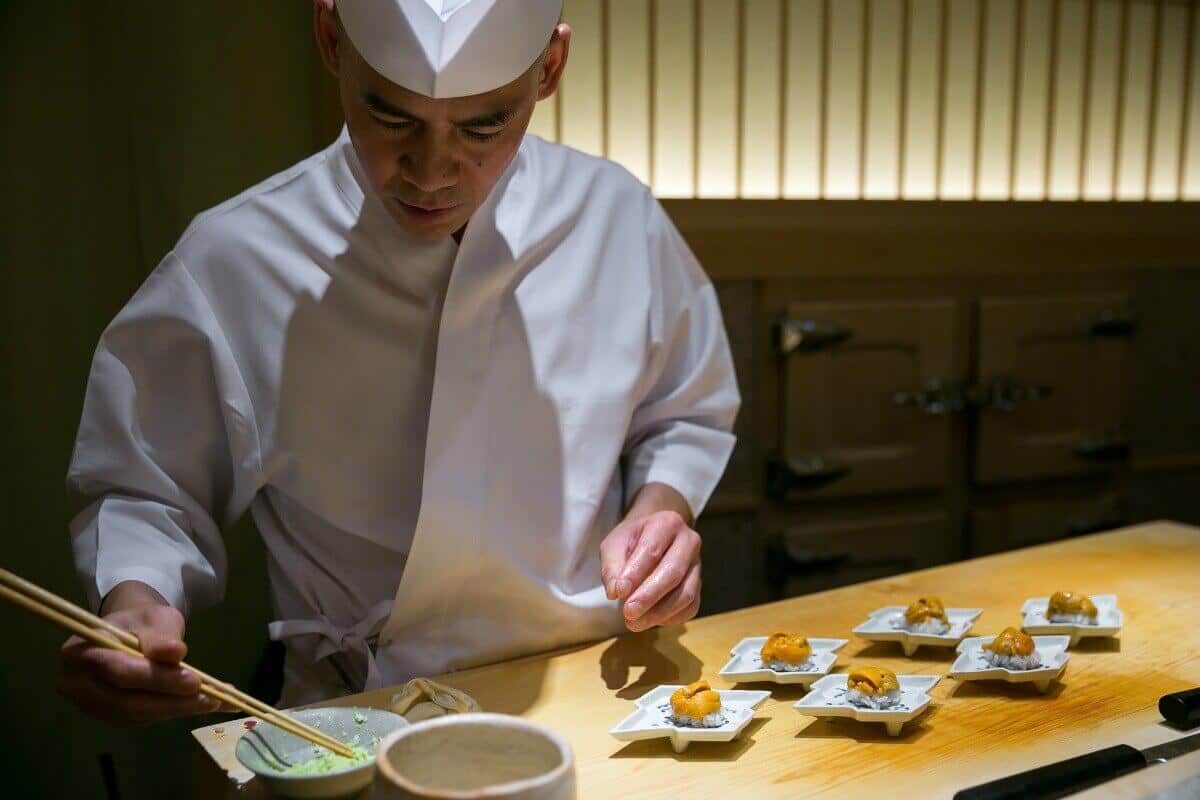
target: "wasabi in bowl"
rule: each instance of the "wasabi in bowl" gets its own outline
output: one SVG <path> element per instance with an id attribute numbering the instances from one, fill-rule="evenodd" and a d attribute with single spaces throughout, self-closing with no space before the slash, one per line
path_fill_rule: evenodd
<path id="1" fill-rule="evenodd" d="M 353 794 L 369 784 L 375 774 L 375 743 L 387 734 L 408 724 L 404 718 L 391 712 L 372 708 L 313 708 L 287 713 L 349 745 L 354 753 L 353 759 L 338 755 L 262 721 L 241 737 L 234 750 L 238 760 L 269 786 L 277 796 L 303 798 L 335 798 Z"/>

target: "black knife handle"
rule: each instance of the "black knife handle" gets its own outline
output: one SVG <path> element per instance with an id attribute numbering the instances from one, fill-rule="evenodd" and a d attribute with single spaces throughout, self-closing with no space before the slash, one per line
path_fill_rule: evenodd
<path id="1" fill-rule="evenodd" d="M 1166 721 L 1179 728 L 1190 728 L 1200 725 L 1200 688 L 1165 695 L 1160 699 L 1158 707 L 1160 712 Z"/>
<path id="2" fill-rule="evenodd" d="M 1145 757 L 1135 748 L 1122 744 L 1055 763 L 959 791 L 954 796 L 954 800 L 1052 800 L 1102 783 L 1146 766 Z"/>

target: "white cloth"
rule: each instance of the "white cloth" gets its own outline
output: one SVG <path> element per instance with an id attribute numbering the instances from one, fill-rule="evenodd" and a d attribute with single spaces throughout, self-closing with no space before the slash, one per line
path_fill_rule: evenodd
<path id="1" fill-rule="evenodd" d="M 562 0 L 337 0 L 336 6 L 346 32 L 365 61 L 382 76 L 407 89 L 434 98 L 449 98 L 486 93 L 512 82 L 530 68 L 548 44 L 562 10 Z"/>
<path id="2" fill-rule="evenodd" d="M 121 580 L 142 580 L 186 613 L 219 601 L 228 571 L 221 533 L 249 508 L 266 545 L 276 622 L 270 631 L 288 645 L 284 701 L 290 704 L 435 674 L 614 634 L 623 627 L 617 605 L 604 598 L 597 547 L 639 487 L 654 480 L 673 486 L 698 514 L 725 468 L 739 396 L 714 290 L 670 221 L 647 190 L 616 165 L 529 136 L 462 238 L 421 245 L 408 239 L 371 194 L 345 132 L 330 148 L 197 218 L 102 336 L 95 356 L 67 483 L 84 508 L 71 524 L 76 563 L 94 605 Z"/>

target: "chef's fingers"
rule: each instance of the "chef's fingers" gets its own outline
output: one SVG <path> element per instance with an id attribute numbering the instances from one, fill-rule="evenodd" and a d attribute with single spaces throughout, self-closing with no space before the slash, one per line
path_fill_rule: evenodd
<path id="1" fill-rule="evenodd" d="M 168 606 L 157 606 L 138 610 L 135 617 L 128 624 L 128 629 L 138 637 L 141 651 L 151 660 L 169 664 L 176 664 L 184 659 L 188 650 L 183 640 L 185 621 L 183 615 L 175 608 Z"/>
<path id="2" fill-rule="evenodd" d="M 657 604 L 668 593 L 683 582 L 693 564 L 698 561 L 700 546 L 700 536 L 686 526 L 678 515 L 671 513 L 676 522 L 665 520 L 662 527 L 653 531 L 648 528 L 643 531 L 642 541 L 627 569 L 627 575 L 637 576 L 631 579 L 636 587 L 624 604 L 624 614 L 627 620 L 638 619 Z M 669 537 L 669 544 L 664 546 L 660 541 L 659 536 Z M 645 545 L 648 538 L 655 543 L 651 546 Z M 636 561 L 641 555 L 642 561 Z"/>
<path id="3" fill-rule="evenodd" d="M 627 621 L 627 627 L 633 631 L 641 631 L 652 627 L 670 624 L 686 609 L 697 603 L 700 596 L 701 582 L 701 566 L 698 560 L 693 563 L 682 581 L 639 618 Z"/>
<path id="4" fill-rule="evenodd" d="M 78 654 L 78 663 L 96 679 L 117 689 L 142 691 L 181 696 L 194 696 L 200 691 L 200 680 L 195 674 L 178 666 L 154 661 L 99 647 L 89 647 Z"/>
<path id="5" fill-rule="evenodd" d="M 220 705 L 219 701 L 202 694 L 197 694 L 187 697 L 132 690 L 116 689 L 77 673 L 69 674 L 64 670 L 59 679 L 58 688 L 59 693 L 70 700 L 86 714 L 101 721 L 120 726 L 140 725 L 175 718 L 216 711 Z"/>
<path id="6" fill-rule="evenodd" d="M 623 523 L 607 535 L 600 545 L 601 577 L 608 599 L 612 600 L 621 599 L 627 596 L 632 587 L 626 582 L 622 582 L 622 574 L 625 568 L 630 550 L 636 543 L 637 536 L 641 529 L 640 523 Z"/>
<path id="7" fill-rule="evenodd" d="M 701 599 L 698 595 L 691 604 L 670 618 L 660 623 L 660 627 L 666 627 L 684 623 L 695 617 L 699 610 Z"/>

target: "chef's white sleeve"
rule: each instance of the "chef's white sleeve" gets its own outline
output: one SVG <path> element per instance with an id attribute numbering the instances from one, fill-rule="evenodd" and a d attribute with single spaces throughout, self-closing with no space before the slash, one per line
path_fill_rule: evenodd
<path id="1" fill-rule="evenodd" d="M 257 431 L 246 386 L 207 297 L 178 258 L 169 254 L 103 333 L 93 358 L 78 434 L 67 477 L 68 490 L 80 511 L 69 525 L 76 566 L 93 608 L 120 582 L 133 579 L 149 585 L 185 614 L 217 602 L 223 596 L 227 557 L 221 532 L 243 514 L 257 490 L 256 477 L 261 473 Z"/>
<path id="2" fill-rule="evenodd" d="M 736 441 L 731 431 L 740 403 L 734 366 L 715 290 L 689 248 L 656 199 L 647 198 L 648 237 L 652 282 L 650 333 L 652 345 L 642 399 L 633 413 L 624 450 L 625 496 L 629 502 L 644 485 L 655 481 L 671 486 L 685 498 L 694 516 L 700 514 L 720 479 Z"/>

